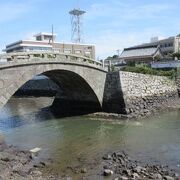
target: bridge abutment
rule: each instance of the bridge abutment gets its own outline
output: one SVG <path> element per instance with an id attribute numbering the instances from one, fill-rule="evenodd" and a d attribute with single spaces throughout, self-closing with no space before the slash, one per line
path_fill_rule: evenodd
<path id="1" fill-rule="evenodd" d="M 116 72 L 108 73 L 107 76 L 104 94 L 103 108 L 105 112 L 116 113 L 130 114 L 134 115 L 139 114 L 145 114 L 149 112 L 149 110 L 155 109 L 162 106 L 162 105 L 174 100 L 178 99 L 178 89 L 176 84 L 174 80 L 171 80 L 166 77 L 160 76 L 147 75 L 143 74 L 120 71 L 121 72 Z"/>

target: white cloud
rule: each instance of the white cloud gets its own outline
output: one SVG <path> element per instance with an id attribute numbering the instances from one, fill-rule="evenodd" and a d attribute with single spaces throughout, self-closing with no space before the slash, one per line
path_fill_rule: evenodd
<path id="1" fill-rule="evenodd" d="M 93 29 L 96 29 L 94 35 L 85 38 L 96 44 L 97 56 L 100 56 L 102 58 L 115 54 L 117 49 L 123 50 L 126 46 L 127 47 L 147 42 L 149 42 L 151 37 L 158 36 L 162 38 L 166 36 L 163 30 L 164 22 L 167 28 L 167 20 L 172 19 L 170 15 L 168 18 L 169 14 L 173 12 L 173 10 L 177 8 L 175 4 L 171 3 L 165 3 L 157 2 L 153 3 L 148 2 L 137 4 L 137 2 L 128 0 L 124 1 L 114 0 L 108 1 L 110 2 L 105 1 L 101 3 L 96 3 L 91 5 L 91 7 L 87 11 L 87 15 L 85 16 L 86 26 L 90 27 L 93 26 Z"/>
<path id="2" fill-rule="evenodd" d="M 150 28 L 152 29 L 147 29 L 142 32 L 126 32 L 111 30 L 104 32 L 100 35 L 96 37 L 90 37 L 92 44 L 93 42 L 96 46 L 96 51 L 97 57 L 102 58 L 106 58 L 107 56 L 117 54 L 117 50 L 121 50 L 121 52 L 124 48 L 139 44 L 140 44 L 151 41 L 150 40 L 150 38 L 156 35 L 160 37 L 161 39 L 164 37 L 165 37 L 158 29 L 154 29 Z"/>
<path id="3" fill-rule="evenodd" d="M 154 18 L 158 18 L 163 16 L 167 16 L 165 15 L 168 14 L 168 10 L 172 10 L 177 7 L 172 3 L 157 3 L 159 2 L 153 3 L 147 3 L 140 5 L 136 5 L 136 3 L 128 3 L 128 1 L 124 1 L 124 2 L 116 0 L 111 0 L 110 2 L 98 3 L 92 4 L 90 8 L 88 9 L 87 14 L 86 16 L 87 20 L 91 20 L 96 19 L 101 17 L 108 18 L 112 18 L 112 22 L 114 20 L 137 20 L 150 18 L 150 19 Z"/>

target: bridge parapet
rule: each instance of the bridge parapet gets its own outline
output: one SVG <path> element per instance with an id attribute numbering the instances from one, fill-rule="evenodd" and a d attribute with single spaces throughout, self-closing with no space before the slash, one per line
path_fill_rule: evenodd
<path id="1" fill-rule="evenodd" d="M 39 60 L 53 61 L 62 60 L 66 61 L 81 62 L 91 64 L 104 69 L 103 64 L 100 62 L 93 59 L 87 57 L 74 54 L 69 54 L 56 52 L 48 51 L 34 52 L 35 51 L 31 52 L 19 52 L 13 53 L 1 54 L 0 56 L 0 60 L 6 60 L 6 63 L 17 62 L 22 62 L 26 61 L 28 62 L 36 60 L 38 61 Z"/>

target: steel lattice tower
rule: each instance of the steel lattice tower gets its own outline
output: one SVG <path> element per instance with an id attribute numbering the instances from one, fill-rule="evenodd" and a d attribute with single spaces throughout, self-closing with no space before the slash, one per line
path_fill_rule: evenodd
<path id="1" fill-rule="evenodd" d="M 71 36 L 71 41 L 77 43 L 82 42 L 82 17 L 86 12 L 82 10 L 78 9 L 74 9 L 69 12 L 69 13 L 71 16 L 71 31 L 72 29 Z"/>

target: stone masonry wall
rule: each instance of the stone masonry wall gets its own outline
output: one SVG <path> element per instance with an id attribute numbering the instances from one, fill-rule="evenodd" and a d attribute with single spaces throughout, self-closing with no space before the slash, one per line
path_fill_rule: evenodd
<path id="1" fill-rule="evenodd" d="M 176 80 L 177 87 L 179 96 L 180 96 L 180 78 L 179 76 Z"/>
<path id="2" fill-rule="evenodd" d="M 114 72 L 107 75 L 105 88 L 104 99 L 104 111 L 107 112 L 119 113 L 136 115 L 137 114 L 145 114 L 149 112 L 149 110 L 155 109 L 168 101 L 173 99 L 178 98 L 177 86 L 175 82 L 165 77 L 148 75 L 141 74 L 121 71 L 119 72 Z"/>
<path id="3" fill-rule="evenodd" d="M 177 68 L 177 72 L 176 83 L 178 91 L 179 97 L 180 95 L 180 68 Z"/>
<path id="4" fill-rule="evenodd" d="M 146 113 L 147 111 L 148 110 L 153 109 L 172 99 L 178 98 L 177 86 L 176 86 L 175 82 L 171 80 L 166 77 L 157 76 L 140 74 L 136 73 L 124 72 L 119 72 L 120 77 L 120 81 L 124 98 L 127 113 Z"/>
<path id="5" fill-rule="evenodd" d="M 106 76 L 105 89 L 104 88 L 103 105 L 103 111 L 110 113 L 115 113 L 126 114 L 125 103 L 123 97 L 123 95 L 120 80 L 119 72 L 108 72 Z"/>

